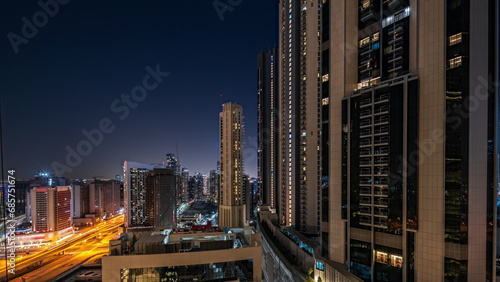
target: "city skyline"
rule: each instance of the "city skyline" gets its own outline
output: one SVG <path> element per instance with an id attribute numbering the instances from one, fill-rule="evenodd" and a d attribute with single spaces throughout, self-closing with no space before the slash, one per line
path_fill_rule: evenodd
<path id="1" fill-rule="evenodd" d="M 216 167 L 218 156 L 218 129 L 217 114 L 224 102 L 234 101 L 248 109 L 245 117 L 248 123 L 245 153 L 248 174 L 256 177 L 257 155 L 257 132 L 256 128 L 257 104 L 255 81 L 255 53 L 276 44 L 277 4 L 269 1 L 244 1 L 223 13 L 211 3 L 139 3 L 131 0 L 118 3 L 99 3 L 99 9 L 92 3 L 64 1 L 48 8 L 35 2 L 29 5 L 11 1 L 3 1 L 0 5 L 3 23 L 0 31 L 5 37 L 0 42 L 0 57 L 4 63 L 0 71 L 1 112 L 4 137 L 4 165 L 17 170 L 18 178 L 31 178 L 40 171 L 62 172 L 62 176 L 69 178 L 90 178 L 97 175 L 112 178 L 121 172 L 121 164 L 126 160 L 154 163 L 163 161 L 164 154 L 178 151 L 182 167 L 205 174 Z M 78 152 L 78 145 L 83 141 L 91 142 L 91 149 L 84 148 L 88 143 L 81 145 L 81 161 L 68 162 L 66 158 L 71 150 Z M 34 23 L 33 16 L 41 11 L 49 15 L 46 25 L 35 26 L 36 32 L 28 29 Z M 145 99 L 140 92 L 135 92 L 137 99 L 123 100 L 122 95 L 131 95 L 136 86 L 148 88 Z M 266 13 L 260 22 L 249 24 L 252 15 Z M 17 43 L 15 35 L 28 39 L 27 43 Z M 94 129 L 101 130 L 102 137 Z M 91 141 L 86 135 L 95 137 Z M 188 20 L 185 14 L 192 15 Z"/>
<path id="2" fill-rule="evenodd" d="M 344 282 L 401 281 L 500 281 L 499 104 L 500 56 L 500 2 L 485 0 L 418 1 L 414 0 L 220 0 L 174 3 L 130 0 L 100 3 L 65 0 L 38 0 L 32 4 L 1 0 L 0 54 L 0 132 L 2 221 L 0 225 L 0 257 L 0 281 L 88 281 L 340 281 Z"/>

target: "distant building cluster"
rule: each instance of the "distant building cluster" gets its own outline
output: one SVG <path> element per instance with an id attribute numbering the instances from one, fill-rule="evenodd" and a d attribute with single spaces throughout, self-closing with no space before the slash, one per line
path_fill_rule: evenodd
<path id="1" fill-rule="evenodd" d="M 73 199 L 73 217 L 74 225 L 77 226 L 95 224 L 98 220 L 112 217 L 120 213 L 123 206 L 121 193 L 124 185 L 118 180 L 93 180 L 91 181 L 75 181 L 72 183 Z"/>

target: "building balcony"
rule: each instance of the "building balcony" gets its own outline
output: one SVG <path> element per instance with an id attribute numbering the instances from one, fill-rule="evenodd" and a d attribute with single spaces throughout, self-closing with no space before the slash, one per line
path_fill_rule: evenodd
<path id="1" fill-rule="evenodd" d="M 374 195 L 381 196 L 388 196 L 389 191 L 388 188 L 388 187 L 379 186 L 375 186 L 374 191 Z"/>
<path id="2" fill-rule="evenodd" d="M 371 177 L 362 177 L 360 181 L 359 182 L 360 185 L 371 185 L 373 182 Z"/>
<path id="3" fill-rule="evenodd" d="M 390 127 L 388 126 L 383 126 L 385 127 L 380 127 L 375 129 L 374 132 L 375 136 L 376 135 L 388 134 L 390 131 Z"/>
<path id="4" fill-rule="evenodd" d="M 361 158 L 360 165 L 363 166 L 370 166 L 372 165 L 372 161 L 371 158 L 363 158 L 362 160 Z"/>
<path id="5" fill-rule="evenodd" d="M 371 143 L 371 139 L 367 138 L 366 139 L 362 139 L 360 142 L 360 147 L 364 147 L 371 146 L 372 142 Z"/>
<path id="6" fill-rule="evenodd" d="M 393 58 L 392 58 L 389 60 L 388 61 L 389 64 L 397 63 L 402 62 L 403 58 L 402 56 L 402 52 L 398 52 L 400 53 L 393 53 Z"/>
<path id="7" fill-rule="evenodd" d="M 399 53 L 403 51 L 403 46 L 401 45 L 397 45 L 393 47 L 392 46 L 391 50 L 388 51 L 387 54 L 395 54 Z M 396 56 L 398 55 L 394 55 L 392 56 Z"/>
<path id="8" fill-rule="evenodd" d="M 374 110 L 376 111 L 374 113 L 377 115 L 381 114 L 385 114 L 389 113 L 390 107 L 389 105 L 384 105 L 380 107 Z"/>
<path id="9" fill-rule="evenodd" d="M 388 45 L 392 45 L 398 43 L 402 43 L 403 39 L 403 37 L 399 34 L 397 34 L 396 37 L 392 38 L 388 43 Z"/>
<path id="10" fill-rule="evenodd" d="M 361 130 L 360 134 L 360 138 L 367 137 L 371 135 L 371 129 L 368 128 L 366 129 Z"/>
<path id="11" fill-rule="evenodd" d="M 371 99 L 369 98 L 367 99 L 365 99 L 361 101 L 360 106 L 361 108 L 371 105 Z"/>
<path id="12" fill-rule="evenodd" d="M 377 206 L 382 206 L 387 207 L 389 202 L 388 198 L 379 197 L 375 197 L 374 200 L 374 205 Z"/>
<path id="13" fill-rule="evenodd" d="M 390 95 L 390 93 L 384 93 L 377 97 L 375 97 L 374 101 L 375 103 L 379 103 L 389 101 Z"/>
<path id="14" fill-rule="evenodd" d="M 396 72 L 401 71 L 403 67 L 402 64 L 403 63 L 396 63 L 389 67 L 388 72 L 393 73 L 391 72 Z"/>
<path id="15" fill-rule="evenodd" d="M 400 0 L 393 0 L 388 3 L 389 8 L 393 9 L 397 7 L 401 4 L 402 4 L 402 1 Z"/>
<path id="16" fill-rule="evenodd" d="M 372 182 L 376 185 L 388 185 L 389 183 L 388 179 L 384 177 L 377 177 L 376 176 L 375 181 Z"/>
<path id="17" fill-rule="evenodd" d="M 388 145 L 390 140 L 390 138 L 388 137 L 378 137 L 380 138 L 376 138 L 374 144 L 377 145 Z"/>
<path id="18" fill-rule="evenodd" d="M 367 148 L 363 148 L 365 149 L 360 150 L 360 154 L 361 158 L 363 156 L 371 156 L 371 149 Z"/>
<path id="19" fill-rule="evenodd" d="M 362 224 L 371 224 L 371 217 L 369 216 L 364 215 L 360 217 L 359 222 Z"/>
<path id="20" fill-rule="evenodd" d="M 374 60 L 370 57 L 365 57 L 367 58 L 363 58 L 362 61 L 361 59 L 359 65 L 363 65 L 368 63 Z M 360 52 L 364 52 L 368 50 L 361 51 L 360 49 Z M 369 49 L 370 51 L 372 50 L 370 49 Z"/>
<path id="21" fill-rule="evenodd" d="M 372 194 L 371 188 L 367 187 L 362 187 L 360 191 L 360 195 L 371 196 Z"/>
<path id="22" fill-rule="evenodd" d="M 362 128 L 366 127 L 371 126 L 372 122 L 371 123 L 371 119 L 363 119 L 360 123 L 360 128 Z"/>
<path id="23" fill-rule="evenodd" d="M 374 126 L 375 125 L 377 125 L 388 124 L 390 120 L 390 117 L 388 116 L 382 116 L 378 118 L 375 118 Z"/>
<path id="24" fill-rule="evenodd" d="M 370 58 L 370 54 L 374 51 L 370 48 L 361 48 L 363 49 L 359 50 L 360 60 L 361 61 L 365 60 L 369 58 Z M 367 46 L 370 47 L 370 45 Z"/>
<path id="25" fill-rule="evenodd" d="M 361 197 L 360 200 L 360 202 L 358 203 L 366 205 L 370 205 L 372 204 L 371 199 L 371 197 Z"/>
<path id="26" fill-rule="evenodd" d="M 366 109 L 368 110 L 364 110 L 360 113 L 360 117 L 370 116 L 372 114 L 370 109 Z"/>
<path id="27" fill-rule="evenodd" d="M 360 176 L 371 176 L 372 174 L 372 172 L 370 168 L 362 168 L 360 171 Z"/>
<path id="28" fill-rule="evenodd" d="M 360 73 L 363 74 L 369 73 L 374 69 L 371 67 L 366 67 L 368 68 L 360 69 Z"/>
<path id="29" fill-rule="evenodd" d="M 377 157 L 374 162 L 376 164 L 388 165 L 389 163 L 389 159 L 386 157 Z"/>
<path id="30" fill-rule="evenodd" d="M 374 225 L 377 226 L 384 228 L 387 228 L 387 220 L 386 218 L 378 217 L 374 217 Z"/>
<path id="31" fill-rule="evenodd" d="M 369 215 L 370 217 L 371 213 L 371 207 L 366 206 L 362 206 L 359 211 L 358 213 L 362 215 Z"/>
<path id="32" fill-rule="evenodd" d="M 375 18 L 375 15 L 373 9 L 368 9 L 368 8 L 361 12 L 360 19 L 362 22 L 366 22 Z"/>
<path id="33" fill-rule="evenodd" d="M 399 32 L 403 31 L 403 26 L 401 25 L 396 25 L 392 27 L 391 27 L 388 32 L 389 37 L 390 36 L 397 32 Z"/>
<path id="34" fill-rule="evenodd" d="M 386 208 L 377 208 L 377 206 L 374 210 L 374 215 L 383 217 L 387 217 L 388 215 L 388 209 Z"/>

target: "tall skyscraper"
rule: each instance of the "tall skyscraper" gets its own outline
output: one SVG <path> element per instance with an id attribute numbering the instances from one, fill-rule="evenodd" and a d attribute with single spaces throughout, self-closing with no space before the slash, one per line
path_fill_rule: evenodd
<path id="1" fill-rule="evenodd" d="M 295 226 L 301 232 L 315 229 L 307 226 L 317 224 L 322 246 L 321 256 L 346 265 L 351 272 L 368 281 L 493 281 L 495 276 L 496 185 L 495 158 L 498 86 L 498 1 L 462 0 L 428 1 L 404 0 L 316 1 L 280 0 L 279 84 L 280 166 L 278 173 L 278 210 L 280 223 Z M 308 210 L 301 217 L 302 201 L 307 203 Z M 309 206 L 309 199 L 316 199 L 316 205 Z M 301 221 L 304 217 L 308 223 L 304 226 Z"/>
<path id="2" fill-rule="evenodd" d="M 95 195 L 96 205 L 99 209 L 99 216 L 105 218 L 109 218 L 109 217 L 117 214 L 121 208 L 121 204 L 120 193 L 121 182 L 116 180 L 110 180 L 108 181 L 95 181 L 93 186 L 95 187 Z"/>
<path id="3" fill-rule="evenodd" d="M 125 220 L 125 227 L 131 227 L 136 226 L 153 225 L 149 219 L 146 197 L 147 193 L 146 188 L 146 179 L 148 171 L 153 169 L 155 165 L 150 165 L 134 162 L 124 161 L 124 198 Z"/>
<path id="4" fill-rule="evenodd" d="M 189 177 L 188 184 L 188 199 L 189 201 L 198 200 L 203 200 L 204 196 L 204 177 L 201 173 L 197 172 L 193 175 L 193 176 Z"/>
<path id="5" fill-rule="evenodd" d="M 209 197 L 214 200 L 218 199 L 219 183 L 219 175 L 218 170 L 212 170 L 209 172 L 207 184 L 208 187 Z"/>
<path id="6" fill-rule="evenodd" d="M 71 190 L 70 186 L 60 186 L 58 187 L 36 187 L 31 189 L 31 207 L 32 205 L 31 213 L 33 228 L 32 226 L 33 231 L 40 232 L 48 232 L 61 231 L 71 227 L 72 223 L 71 208 Z"/>
<path id="7" fill-rule="evenodd" d="M 152 225 L 156 228 L 174 228 L 176 221 L 176 203 L 175 198 L 176 188 L 176 173 L 175 168 L 155 168 L 152 170 L 148 171 L 146 178 L 146 198 L 148 203 L 154 203 L 152 204 L 148 204 L 148 216 Z"/>
<path id="8" fill-rule="evenodd" d="M 182 203 L 185 203 L 189 201 L 188 183 L 189 179 L 189 170 L 186 168 L 182 168 L 180 175 L 179 188 L 179 199 L 180 197 Z"/>
<path id="9" fill-rule="evenodd" d="M 124 189 L 125 227 L 149 226 L 156 228 L 170 228 L 174 227 L 176 220 L 176 171 L 168 165 L 150 165 L 134 162 L 124 162 Z"/>
<path id="10" fill-rule="evenodd" d="M 320 226 L 320 220 L 318 216 L 320 207 L 320 199 L 319 188 L 321 184 L 320 173 L 320 137 L 321 131 L 319 102 L 320 98 L 319 56 L 320 52 L 319 17 L 318 1 L 281 1 L 279 8 L 280 29 L 279 38 L 278 63 L 279 67 L 278 76 L 279 84 L 278 89 L 279 117 L 278 168 L 278 215 L 280 223 L 287 225 L 294 225 L 300 231 L 313 234 L 318 234 Z"/>
<path id="11" fill-rule="evenodd" d="M 87 214 L 91 214 L 90 207 L 90 194 L 89 192 L 90 188 L 90 184 L 81 182 L 80 181 L 76 181 L 72 183 L 72 191 L 73 213 L 72 217 L 77 218 L 82 218 Z"/>
<path id="12" fill-rule="evenodd" d="M 278 95 L 278 65 L 279 59 L 277 56 L 278 48 L 273 48 L 266 52 L 263 52 L 258 55 L 257 65 L 258 69 L 258 162 L 258 169 L 260 202 L 275 208 L 279 205 L 277 203 L 278 197 L 278 166 L 279 162 L 278 155 L 279 142 Z"/>
<path id="13" fill-rule="evenodd" d="M 244 172 L 243 159 L 243 136 L 244 128 L 242 110 L 242 106 L 229 102 L 222 105 L 222 111 L 219 116 L 220 120 L 220 189 L 219 196 L 220 200 L 219 205 L 219 226 L 238 227 L 244 227 L 246 215 L 245 212 L 245 199 L 243 177 Z"/>

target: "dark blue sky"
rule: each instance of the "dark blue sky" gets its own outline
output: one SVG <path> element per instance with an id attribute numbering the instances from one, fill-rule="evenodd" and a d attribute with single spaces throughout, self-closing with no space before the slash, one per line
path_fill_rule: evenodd
<path id="1" fill-rule="evenodd" d="M 17 178 L 31 177 L 42 169 L 54 170 L 53 163 L 58 162 L 65 178 L 85 178 L 96 176 L 112 177 L 119 174 L 124 160 L 150 163 L 165 161 L 165 153 L 175 153 L 177 143 L 182 166 L 205 173 L 214 168 L 219 157 L 218 146 L 218 115 L 222 102 L 232 101 L 243 105 L 246 125 L 245 149 L 246 173 L 256 177 L 256 125 L 257 107 L 256 80 L 256 53 L 277 44 L 277 0 L 243 0 L 220 18 L 215 9 L 212 1 L 104 1 L 60 0 L 64 5 L 58 3 L 58 10 L 45 18 L 42 7 L 36 1 L 2 0 L 0 4 L 0 90 L 2 101 L 2 113 L 5 169 L 16 169 Z M 130 114 L 125 117 L 125 110 L 113 111 L 111 105 L 118 98 L 117 108 L 127 105 L 121 101 L 121 94 L 129 95 L 134 87 L 143 85 L 143 79 L 148 73 L 145 68 L 149 66 L 154 70 L 158 64 L 161 71 L 171 73 L 134 108 L 127 106 Z M 80 161 L 74 157 L 66 160 L 68 149 L 88 153 L 87 140 L 82 131 L 96 129 L 103 118 L 111 123 L 112 133 L 103 133 L 103 139 L 90 147 L 91 152 Z M 40 27 L 37 32 L 25 27 L 23 36 L 23 16 L 32 24 L 34 16 Z M 149 85 L 155 84 L 155 79 L 149 79 Z M 224 4 L 231 1 L 219 0 Z"/>

